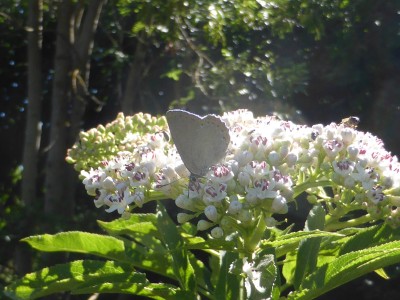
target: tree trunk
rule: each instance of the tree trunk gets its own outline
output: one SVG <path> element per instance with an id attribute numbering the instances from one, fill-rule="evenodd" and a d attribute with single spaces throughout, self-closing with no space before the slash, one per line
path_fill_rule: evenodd
<path id="1" fill-rule="evenodd" d="M 21 190 L 21 198 L 26 208 L 27 213 L 24 219 L 25 227 L 30 228 L 32 219 L 31 209 L 37 200 L 37 173 L 38 153 L 40 145 L 41 127 L 42 78 L 41 58 L 42 38 L 42 13 L 43 5 L 42 0 L 29 0 L 27 27 L 27 33 L 28 45 L 27 50 L 28 64 L 28 101 L 23 154 L 23 172 Z M 15 253 L 15 266 L 18 274 L 24 274 L 31 271 L 31 255 L 26 245 L 17 245 Z M 28 228 L 26 233 L 31 233 Z"/>
<path id="2" fill-rule="evenodd" d="M 90 57 L 92 52 L 94 37 L 97 27 L 102 7 L 106 2 L 106 0 L 92 0 L 87 8 L 83 21 L 75 22 L 74 31 L 75 33 L 73 43 L 74 50 L 73 53 L 73 69 L 72 78 L 73 82 L 72 91 L 73 106 L 71 117 L 70 143 L 74 142 L 82 126 L 82 122 L 83 116 L 88 100 L 90 100 L 90 94 L 88 88 L 89 84 L 90 66 Z M 81 15 L 84 8 L 82 7 L 74 13 L 77 15 Z"/>
<path id="3" fill-rule="evenodd" d="M 80 7 L 75 11 L 75 15 L 84 15 L 84 19 L 79 21 L 74 24 L 73 52 L 72 61 L 73 68 L 72 77 L 72 110 L 70 120 L 71 125 L 68 140 L 68 147 L 72 146 L 78 136 L 79 132 L 82 128 L 83 118 L 87 103 L 91 98 L 90 93 L 88 89 L 89 85 L 90 65 L 90 57 L 92 53 L 95 32 L 96 32 L 101 11 L 103 6 L 107 0 L 92 0 L 89 4 L 84 14 L 83 13 L 84 7 Z M 67 183 L 65 197 L 73 201 L 75 197 L 75 193 L 78 177 L 75 170 L 69 165 L 67 172 Z M 79 18 L 73 18 L 76 20 Z"/>
<path id="4" fill-rule="evenodd" d="M 67 115 L 69 110 L 68 105 L 70 93 L 71 49 L 70 38 L 71 34 L 70 27 L 73 5 L 72 0 L 63 0 L 58 11 L 58 17 L 56 45 L 56 51 L 54 63 L 54 75 L 52 88 L 51 105 L 50 134 L 49 147 L 46 165 L 45 182 L 45 212 L 50 221 L 63 220 L 72 215 L 72 208 L 69 199 L 64 199 L 65 191 L 66 166 L 65 159 L 67 144 Z M 54 222 L 51 228 L 45 228 L 54 230 Z"/>
<path id="5" fill-rule="evenodd" d="M 80 5 L 79 1 L 74 8 L 71 0 L 64 0 L 60 7 L 58 20 L 54 80 L 53 84 L 50 137 L 50 148 L 46 168 L 46 182 L 45 211 L 48 215 L 64 221 L 69 220 L 72 215 L 74 206 L 74 180 L 70 177 L 73 173 L 72 168 L 66 164 L 65 159 L 67 148 L 72 145 L 81 128 L 83 115 L 85 110 L 88 93 L 88 84 L 90 65 L 90 56 L 92 51 L 94 35 L 96 31 L 101 10 L 106 0 L 92 0 L 86 8 Z"/>
<path id="6" fill-rule="evenodd" d="M 140 38 L 139 37 L 136 47 L 135 52 L 126 83 L 123 97 L 121 105 L 122 112 L 126 115 L 130 115 L 131 114 L 138 109 L 141 109 L 137 106 L 135 110 L 135 104 L 138 106 L 140 102 L 138 101 L 140 84 L 144 76 L 145 70 L 144 66 L 145 50 Z"/>

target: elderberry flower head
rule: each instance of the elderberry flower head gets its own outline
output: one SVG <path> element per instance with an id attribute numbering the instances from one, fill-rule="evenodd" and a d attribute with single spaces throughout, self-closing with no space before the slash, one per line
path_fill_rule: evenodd
<path id="1" fill-rule="evenodd" d="M 69 152 L 68 161 L 76 164 L 88 194 L 94 197 L 96 207 L 105 207 L 107 212 L 116 211 L 121 214 L 129 212 L 133 207 L 141 207 L 149 201 L 165 198 L 175 199 L 176 205 L 182 210 L 178 216 L 179 223 L 192 222 L 196 219 L 198 230 L 210 230 L 211 236 L 215 238 L 228 236 L 239 228 L 252 229 L 262 217 L 269 225 L 279 223 L 273 218 L 277 214 L 287 214 L 290 203 L 303 193 L 307 193 L 311 203 L 332 202 L 332 210 L 327 213 L 332 215 L 331 222 L 340 222 L 341 218 L 355 210 L 361 211 L 373 221 L 382 220 L 394 227 L 400 226 L 400 166 L 396 157 L 384 149 L 382 141 L 371 134 L 333 123 L 326 126 L 319 124 L 310 127 L 276 119 L 268 116 L 255 118 L 250 111 L 240 110 L 223 114 L 221 118 L 229 129 L 230 141 L 225 158 L 219 163 L 211 167 L 204 177 L 189 180 L 189 174 L 169 136 L 165 118 L 157 118 L 141 114 L 130 117 L 119 116 L 115 122 L 105 127 L 100 126 L 81 134 L 81 140 Z"/>

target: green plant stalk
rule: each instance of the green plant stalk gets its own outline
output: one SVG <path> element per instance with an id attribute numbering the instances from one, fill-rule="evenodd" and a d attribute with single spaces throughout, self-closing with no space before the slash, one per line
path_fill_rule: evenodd
<path id="1" fill-rule="evenodd" d="M 325 226 L 325 230 L 331 232 L 339 230 L 345 228 L 349 228 L 357 226 L 373 221 L 373 217 L 369 214 L 367 214 L 360 217 L 353 219 L 352 219 L 345 221 L 338 221 L 338 219 L 328 215 L 325 217 L 325 221 L 327 225 Z"/>
<path id="2" fill-rule="evenodd" d="M 264 213 L 260 214 L 257 224 L 256 225 L 256 226 L 250 235 L 246 236 L 244 239 L 244 249 L 245 249 L 247 253 L 252 254 L 258 245 L 264 234 L 267 226 L 265 222 L 265 218 Z"/>

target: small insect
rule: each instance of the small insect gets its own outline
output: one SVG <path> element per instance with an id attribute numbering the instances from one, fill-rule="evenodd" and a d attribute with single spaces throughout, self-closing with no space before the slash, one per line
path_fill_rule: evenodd
<path id="1" fill-rule="evenodd" d="M 361 120 L 357 117 L 355 116 L 351 116 L 343 119 L 342 120 L 340 124 L 346 127 L 352 128 L 355 129 L 357 128 L 360 121 Z"/>
<path id="2" fill-rule="evenodd" d="M 314 142 L 316 140 L 319 135 L 318 131 L 313 131 L 311 134 L 311 138 Z"/>

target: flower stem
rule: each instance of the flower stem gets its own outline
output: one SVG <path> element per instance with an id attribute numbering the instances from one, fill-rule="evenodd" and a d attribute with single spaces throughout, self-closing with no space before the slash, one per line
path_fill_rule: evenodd
<path id="1" fill-rule="evenodd" d="M 330 232 L 339 230 L 344 228 L 355 227 L 364 224 L 373 220 L 372 216 L 369 214 L 367 214 L 360 217 L 353 219 L 352 219 L 345 221 L 341 221 L 335 220 L 328 215 L 326 217 L 326 223 L 325 230 Z"/>
<path id="2" fill-rule="evenodd" d="M 266 228 L 267 226 L 265 222 L 264 214 L 260 214 L 257 224 L 252 232 L 244 241 L 244 246 L 245 250 L 249 253 L 253 253 L 263 236 Z"/>

